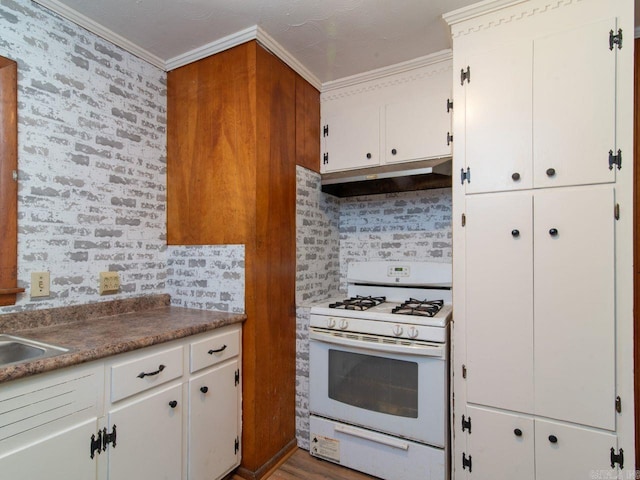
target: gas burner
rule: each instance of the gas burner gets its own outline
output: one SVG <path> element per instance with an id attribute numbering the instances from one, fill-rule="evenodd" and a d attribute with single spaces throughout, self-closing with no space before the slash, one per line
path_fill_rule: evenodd
<path id="1" fill-rule="evenodd" d="M 387 297 L 382 297 L 362 296 L 358 295 L 358 296 L 349 298 L 344 300 L 340 302 L 329 304 L 329 308 L 353 310 L 363 311 L 380 304 L 384 303 Z"/>
<path id="2" fill-rule="evenodd" d="M 400 305 L 392 309 L 392 314 L 409 315 L 413 315 L 431 317 L 438 313 L 444 304 L 443 300 L 434 300 L 430 301 L 424 300 L 419 300 L 411 298 Z"/>

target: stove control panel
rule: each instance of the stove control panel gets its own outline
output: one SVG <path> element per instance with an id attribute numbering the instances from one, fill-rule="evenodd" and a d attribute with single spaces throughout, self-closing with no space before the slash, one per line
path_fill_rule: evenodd
<path id="1" fill-rule="evenodd" d="M 410 277 L 410 267 L 407 265 L 400 265 L 394 264 L 396 265 L 390 265 L 387 270 L 387 276 L 390 277 L 400 278 L 405 277 Z"/>

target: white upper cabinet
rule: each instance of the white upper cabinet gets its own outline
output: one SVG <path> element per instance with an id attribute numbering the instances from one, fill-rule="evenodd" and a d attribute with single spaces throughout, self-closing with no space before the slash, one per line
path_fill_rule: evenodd
<path id="1" fill-rule="evenodd" d="M 616 168 L 609 168 L 609 152 L 617 154 L 615 138 L 616 72 L 616 49 L 609 49 L 608 32 L 616 27 L 616 18 L 611 18 L 526 41 L 509 42 L 467 55 L 463 64 L 464 74 L 469 68 L 469 77 L 462 79 L 456 71 L 458 85 L 462 84 L 465 107 L 465 148 L 462 172 L 467 194 L 488 192 L 615 182 Z"/>
<path id="2" fill-rule="evenodd" d="M 322 136 L 321 172 L 326 173 L 451 156 L 452 148 L 451 115 L 451 79 L 452 71 L 450 55 L 441 53 L 433 57 L 425 57 L 414 66 L 402 69 L 401 73 L 381 75 L 374 80 L 352 81 L 347 86 L 331 88 L 321 94 Z"/>
<path id="3" fill-rule="evenodd" d="M 470 171 L 470 181 L 466 182 L 466 193 L 524 189 L 532 187 L 532 65 L 533 49 L 530 42 L 519 42 L 506 45 L 488 52 L 470 56 L 466 65 L 470 71 L 470 82 L 464 81 L 466 98 L 466 164 Z M 454 80 L 460 85 L 461 80 L 459 75 Z"/>
<path id="4" fill-rule="evenodd" d="M 616 56 L 615 50 L 609 50 L 608 32 L 616 27 L 616 20 L 612 18 L 534 40 L 533 126 L 534 186 L 543 187 L 615 182 L 615 169 L 609 169 L 609 151 L 615 149 L 615 116 Z"/>

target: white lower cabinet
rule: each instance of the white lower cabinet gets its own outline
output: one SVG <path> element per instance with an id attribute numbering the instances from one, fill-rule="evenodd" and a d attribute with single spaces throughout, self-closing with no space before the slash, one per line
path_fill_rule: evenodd
<path id="1" fill-rule="evenodd" d="M 475 480 L 516 479 L 521 480 L 545 479 L 580 480 L 594 478 L 618 478 L 618 466 L 611 467 L 611 449 L 617 450 L 617 437 L 613 433 L 533 417 L 467 405 L 468 418 L 464 419 L 471 422 L 471 431 L 466 430 L 468 452 L 464 452 L 466 463 L 464 470 L 468 472 L 468 478 Z"/>
<path id="2" fill-rule="evenodd" d="M 189 382 L 189 393 L 188 460 L 188 478 L 194 480 L 220 478 L 238 465 L 240 455 L 238 431 L 239 407 L 239 383 L 236 376 L 239 366 L 236 360 L 192 377 Z"/>
<path id="3" fill-rule="evenodd" d="M 182 478 L 182 424 L 183 420 L 182 383 L 160 390 L 108 412 L 108 434 L 112 434 L 115 427 L 117 432 L 115 445 L 109 444 L 107 449 L 108 475 L 109 480 L 161 480 L 159 479 L 172 480 Z"/>
<path id="4" fill-rule="evenodd" d="M 218 480 L 240 464 L 241 404 L 241 326 L 232 325 L 209 332 L 111 357 L 107 359 L 5 383 L 0 385 L 0 479 L 33 480 L 40 478 L 61 480 Z"/>
<path id="5" fill-rule="evenodd" d="M 0 478 L 15 480 L 33 480 L 37 479 L 60 480 L 90 480 L 96 478 L 96 461 L 90 457 L 89 439 L 97 430 L 97 420 L 95 418 L 48 436 L 37 442 L 3 456 L 0 455 Z"/>

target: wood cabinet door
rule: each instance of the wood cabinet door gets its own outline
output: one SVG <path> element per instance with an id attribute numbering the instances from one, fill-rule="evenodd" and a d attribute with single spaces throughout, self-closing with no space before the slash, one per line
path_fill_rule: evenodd
<path id="1" fill-rule="evenodd" d="M 465 130 L 466 149 L 464 153 L 467 166 L 470 170 L 471 180 L 466 183 L 466 193 L 473 193 L 524 189 L 532 187 L 532 42 L 513 42 L 492 51 L 467 57 L 470 71 L 470 82 L 464 81 L 466 123 Z M 460 82 L 460 72 L 454 72 L 454 82 Z"/>
<path id="2" fill-rule="evenodd" d="M 615 148 L 615 99 L 616 77 L 616 50 L 609 50 L 608 32 L 616 27 L 616 19 L 607 19 L 598 22 L 534 40 L 533 122 L 534 140 L 534 184 L 538 187 L 589 184 L 615 181 L 615 169 L 609 169 L 608 152 Z M 548 169 L 553 169 L 553 175 L 548 174 Z"/>
<path id="3" fill-rule="evenodd" d="M 192 378 L 189 382 L 189 389 L 188 468 L 189 480 L 205 480 L 221 478 L 239 463 L 240 451 L 235 449 L 235 442 L 239 437 L 239 387 L 235 383 L 235 373 L 238 368 L 238 361 L 234 361 Z"/>
<path id="4" fill-rule="evenodd" d="M 536 479 L 542 479 L 581 480 L 603 478 L 618 478 L 617 466 L 612 469 L 610 459 L 611 447 L 617 452 L 617 437 L 610 433 L 548 421 L 536 419 L 535 424 Z"/>
<path id="5" fill-rule="evenodd" d="M 108 414 L 108 430 L 112 431 L 113 427 L 117 426 L 117 444 L 115 448 L 111 445 L 107 448 L 108 458 L 108 480 L 174 480 L 182 478 L 182 417 L 183 413 L 182 396 L 182 384 L 157 391 L 150 395 L 112 410 Z M 173 408 L 169 402 L 178 402 Z"/>
<path id="6" fill-rule="evenodd" d="M 91 435 L 97 435 L 97 419 L 94 418 L 83 423 L 65 430 L 5 456 L 0 453 L 0 477 L 13 480 L 34 480 L 38 479 L 61 480 L 88 480 L 95 479 L 97 474 L 97 458 L 90 458 L 90 445 Z"/>
<path id="7" fill-rule="evenodd" d="M 465 253 L 466 257 L 466 307 L 467 377 L 467 397 L 469 402 L 529 413 L 533 413 L 533 270 L 532 198 L 530 192 L 514 192 L 501 194 L 474 195 L 466 197 Z"/>
<path id="8" fill-rule="evenodd" d="M 379 106 L 361 106 L 330 114 L 322 121 L 322 126 L 328 126 L 328 134 L 323 137 L 324 144 L 323 155 L 328 155 L 326 164 L 323 157 L 321 164 L 321 172 L 325 173 L 380 165 L 379 141 L 380 137 L 380 117 Z"/>
<path id="9" fill-rule="evenodd" d="M 535 320 L 534 337 L 535 377 L 535 413 L 543 416 L 611 430 L 615 429 L 615 363 L 614 188 L 608 185 L 539 190 L 534 194 L 534 262 Z"/>
<path id="10" fill-rule="evenodd" d="M 476 480 L 491 480 L 504 479 L 535 480 L 534 461 L 534 420 L 530 417 L 494 411 L 478 407 L 468 406 L 467 412 L 471 421 L 471 432 L 466 434 L 468 438 L 468 449 L 467 456 L 471 456 L 472 462 L 472 470 L 469 478 Z M 548 476 L 538 478 L 551 479 L 560 477 Z"/>
<path id="11" fill-rule="evenodd" d="M 447 134 L 451 134 L 451 113 L 447 113 L 447 99 L 451 99 L 451 69 L 447 69 L 429 76 L 427 86 L 417 97 L 405 101 L 385 105 L 385 126 L 386 130 L 384 159 L 386 164 L 450 156 L 452 151 L 451 142 L 447 142 Z"/>

